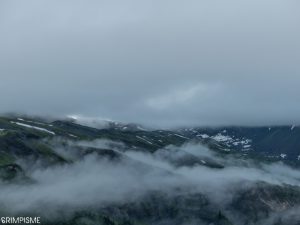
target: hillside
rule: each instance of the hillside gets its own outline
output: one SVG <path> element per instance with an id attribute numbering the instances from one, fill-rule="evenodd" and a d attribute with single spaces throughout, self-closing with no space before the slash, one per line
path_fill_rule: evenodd
<path id="1" fill-rule="evenodd" d="M 73 120 L 48 120 L 41 118 L 7 116 L 0 118 L 0 192 L 1 215 L 26 215 L 41 216 L 43 224 L 80 225 L 94 224 L 107 225 L 175 225 L 211 224 L 220 225 L 261 224 L 294 225 L 299 224 L 300 191 L 299 152 L 300 129 L 296 127 L 249 128 L 239 127 L 213 128 L 192 128 L 173 130 L 147 130 L 136 125 L 113 123 L 102 129 L 87 126 Z"/>

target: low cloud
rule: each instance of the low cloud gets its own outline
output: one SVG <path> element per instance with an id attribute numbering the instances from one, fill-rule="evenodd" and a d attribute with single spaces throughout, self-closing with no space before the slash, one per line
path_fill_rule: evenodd
<path id="1" fill-rule="evenodd" d="M 2 209 L 15 214 L 33 211 L 42 215 L 57 216 L 92 207 L 102 207 L 114 204 L 121 204 L 138 201 L 152 191 L 158 191 L 171 195 L 178 194 L 179 189 L 181 194 L 202 193 L 213 203 L 222 208 L 229 204 L 237 192 L 262 182 L 273 185 L 292 185 L 300 188 L 300 176 L 299 171 L 281 164 L 274 164 L 255 166 L 236 165 L 232 158 L 223 158 L 202 145 L 188 144 L 181 147 L 170 146 L 159 150 L 154 154 L 150 154 L 133 151 L 124 151 L 119 143 L 114 143 L 116 150 L 124 156 L 117 160 L 111 160 L 103 155 L 99 156 L 96 151 L 73 163 L 69 164 L 45 168 L 37 168 L 27 171 L 28 175 L 33 179 L 34 183 L 28 184 L 9 184 L 1 183 L 0 201 L 3 205 Z M 174 166 L 174 161 L 184 159 L 189 154 L 200 158 L 200 164 Z M 68 145 L 92 146 L 96 148 L 101 148 L 111 146 L 107 141 L 98 140 L 89 144 L 82 142 L 73 142 Z M 226 168 L 211 168 L 205 165 L 204 160 L 227 161 Z"/>

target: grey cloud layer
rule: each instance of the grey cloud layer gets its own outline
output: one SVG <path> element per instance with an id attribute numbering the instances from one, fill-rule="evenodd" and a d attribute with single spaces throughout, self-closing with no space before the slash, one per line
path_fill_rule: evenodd
<path id="1" fill-rule="evenodd" d="M 292 0 L 284 1 L 275 0 L 210 2 L 206 1 L 158 1 L 144 2 L 133 0 L 128 2 L 118 1 L 76 1 L 1 1 L 0 6 L 0 79 L 1 112 L 14 111 L 27 113 L 57 115 L 80 114 L 89 116 L 167 126 L 174 125 L 197 124 L 202 125 L 241 124 L 245 125 L 299 123 L 300 108 L 298 103 L 300 76 L 300 41 L 298 3 Z"/>

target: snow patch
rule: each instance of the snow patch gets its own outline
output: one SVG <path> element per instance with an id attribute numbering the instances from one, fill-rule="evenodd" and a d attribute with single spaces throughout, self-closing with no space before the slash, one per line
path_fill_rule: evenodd
<path id="1" fill-rule="evenodd" d="M 283 159 L 285 159 L 287 155 L 282 153 L 281 155 L 280 153 L 280 157 Z"/>
<path id="2" fill-rule="evenodd" d="M 69 136 L 74 138 L 78 138 L 78 136 L 72 134 L 68 134 Z"/>
<path id="3" fill-rule="evenodd" d="M 252 146 L 250 145 L 244 145 L 243 148 L 250 148 Z"/>
<path id="4" fill-rule="evenodd" d="M 26 124 L 18 122 L 15 122 L 11 121 L 11 123 L 21 126 L 28 128 L 34 129 L 45 132 L 49 133 L 53 135 L 55 135 L 55 133 L 46 129 L 38 127 L 33 126 Z"/>
<path id="5" fill-rule="evenodd" d="M 221 135 L 223 134 L 219 133 L 211 138 L 213 139 L 214 139 L 214 140 L 219 142 L 232 141 L 233 139 L 229 136 Z"/>
<path id="6" fill-rule="evenodd" d="M 187 139 L 189 140 L 190 139 L 186 137 L 178 134 L 174 134 L 174 136 L 177 136 L 182 138 Z"/>
<path id="7" fill-rule="evenodd" d="M 206 134 L 199 134 L 195 136 L 200 137 L 206 139 L 204 138 L 209 138 L 210 136 Z"/>
<path id="8" fill-rule="evenodd" d="M 135 136 L 138 138 L 152 145 L 153 145 L 153 143 L 142 137 L 138 136 Z"/>
<path id="9" fill-rule="evenodd" d="M 146 129 L 140 126 L 137 126 L 137 129 L 143 131 L 148 131 Z"/>

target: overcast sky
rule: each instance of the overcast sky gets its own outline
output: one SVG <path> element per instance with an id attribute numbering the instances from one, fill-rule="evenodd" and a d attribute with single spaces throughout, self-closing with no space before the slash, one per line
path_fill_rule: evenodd
<path id="1" fill-rule="evenodd" d="M 44 115 L 80 115 L 164 126 L 185 125 L 229 125 L 300 124 L 300 3 L 296 0 L 156 0 L 149 1 L 135 0 L 81 0 L 47 0 L 25 1 L 1 0 L 0 8 L 0 112 L 17 112 Z"/>

